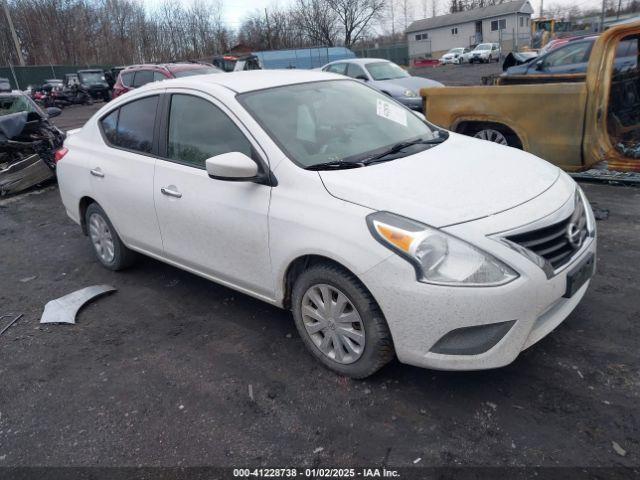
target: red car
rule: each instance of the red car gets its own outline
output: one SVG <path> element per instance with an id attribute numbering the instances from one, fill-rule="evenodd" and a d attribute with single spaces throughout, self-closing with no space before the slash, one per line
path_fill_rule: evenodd
<path id="1" fill-rule="evenodd" d="M 175 78 L 198 75 L 218 73 L 223 73 L 223 71 L 209 64 L 193 63 L 168 63 L 166 64 L 144 64 L 131 66 L 127 67 L 120 72 L 116 81 L 113 87 L 113 98 L 122 94 L 151 82 Z"/>

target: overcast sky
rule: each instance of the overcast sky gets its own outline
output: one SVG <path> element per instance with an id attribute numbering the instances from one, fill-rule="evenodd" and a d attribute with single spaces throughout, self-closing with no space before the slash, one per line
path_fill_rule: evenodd
<path id="1" fill-rule="evenodd" d="M 225 22 L 230 28 L 237 29 L 247 14 L 257 10 L 263 12 L 265 8 L 275 5 L 273 0 L 222 0 L 225 13 L 224 18 Z M 583 9 L 600 8 L 601 0 L 544 0 L 545 4 L 545 8 L 554 5 L 569 6 L 576 5 Z M 418 19 L 422 17 L 423 6 L 423 0 L 413 0 L 414 7 L 413 18 Z M 450 0 L 435 0 L 438 5 L 438 13 L 443 15 Z M 540 6 L 540 0 L 530 0 L 537 16 Z M 295 0 L 277 0 L 277 5 L 286 6 Z M 141 0 L 151 7 L 159 2 L 158 0 Z M 432 0 L 427 0 L 428 4 L 428 11 L 431 11 Z M 629 0 L 621 0 L 624 4 Z"/>

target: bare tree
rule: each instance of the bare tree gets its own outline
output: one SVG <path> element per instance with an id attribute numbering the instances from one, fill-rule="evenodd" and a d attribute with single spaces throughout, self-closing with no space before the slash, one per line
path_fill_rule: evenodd
<path id="1" fill-rule="evenodd" d="M 385 4 L 384 0 L 326 0 L 328 7 L 337 15 L 339 23 L 343 33 L 343 37 L 344 45 L 348 47 L 356 43 L 367 33 L 367 30 L 375 20 L 381 16 L 385 8 Z"/>

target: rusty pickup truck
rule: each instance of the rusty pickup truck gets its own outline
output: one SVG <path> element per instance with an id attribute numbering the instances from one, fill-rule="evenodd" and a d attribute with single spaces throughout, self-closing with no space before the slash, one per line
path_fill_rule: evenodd
<path id="1" fill-rule="evenodd" d="M 610 169 L 626 171 L 640 171 L 640 83 L 639 56 L 640 21 L 615 27 L 603 33 L 596 41 L 591 52 L 586 74 L 538 75 L 526 78 L 508 77 L 491 86 L 450 87 L 421 90 L 427 119 L 435 124 L 453 131 L 523 149 L 549 161 L 568 171 L 582 171 L 602 162 Z"/>

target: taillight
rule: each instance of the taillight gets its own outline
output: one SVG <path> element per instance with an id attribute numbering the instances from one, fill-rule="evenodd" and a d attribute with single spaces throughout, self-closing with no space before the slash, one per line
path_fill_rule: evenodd
<path id="1" fill-rule="evenodd" d="M 56 164 L 68 153 L 68 149 L 66 147 L 62 147 L 55 152 L 54 156 L 54 160 Z"/>

